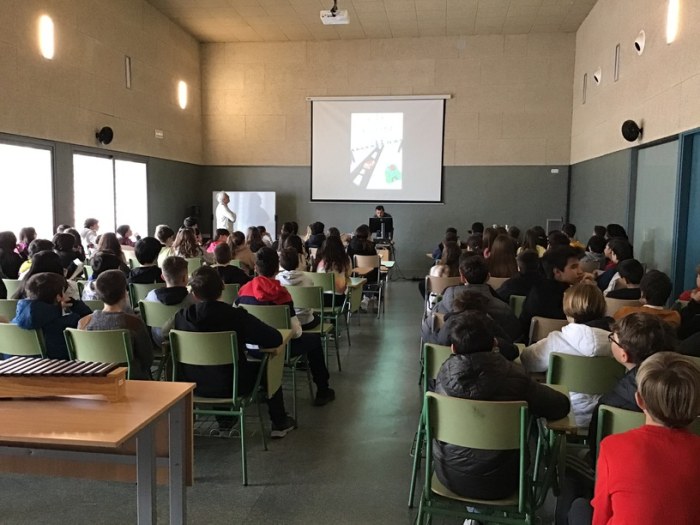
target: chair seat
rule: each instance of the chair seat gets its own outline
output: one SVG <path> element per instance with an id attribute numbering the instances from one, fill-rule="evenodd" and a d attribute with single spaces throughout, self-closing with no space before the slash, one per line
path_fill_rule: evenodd
<path id="1" fill-rule="evenodd" d="M 305 330 L 302 331 L 305 333 L 326 333 L 333 332 L 334 328 L 333 324 L 324 322 L 322 326 L 320 324 L 317 326 L 313 328 Z"/>
<path id="2" fill-rule="evenodd" d="M 210 404 L 231 404 L 235 401 L 231 398 L 214 398 L 198 396 L 193 396 L 193 403 Z"/>
<path id="3" fill-rule="evenodd" d="M 433 492 L 441 496 L 455 500 L 461 501 L 478 505 L 489 506 L 489 505 L 502 507 L 507 506 L 512 506 L 517 508 L 518 504 L 518 493 L 516 490 L 513 495 L 505 499 L 491 500 L 483 500 L 463 497 L 451 491 L 441 483 L 435 474 L 432 475 L 431 486 Z"/>

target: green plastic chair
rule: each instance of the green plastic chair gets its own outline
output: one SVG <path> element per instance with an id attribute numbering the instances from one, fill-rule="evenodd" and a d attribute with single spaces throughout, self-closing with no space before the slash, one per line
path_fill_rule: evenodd
<path id="1" fill-rule="evenodd" d="M 645 423 L 645 416 L 643 412 L 638 412 L 604 405 L 600 405 L 598 411 L 597 444 L 598 453 L 602 439 L 609 435 L 621 433 L 643 426 Z M 696 435 L 700 435 L 700 418 L 690 425 L 689 430 Z"/>
<path id="2" fill-rule="evenodd" d="M 138 305 L 141 317 L 147 327 L 152 328 L 161 328 L 173 318 L 178 311 L 183 308 L 181 304 L 173 305 L 166 305 L 156 301 L 139 301 Z M 159 353 L 154 356 L 158 363 L 155 379 L 161 380 L 165 371 L 170 358 L 169 341 L 164 340 Z"/>
<path id="3" fill-rule="evenodd" d="M 421 383 L 423 386 L 423 395 L 428 391 L 428 382 L 436 378 L 442 365 L 452 354 L 451 348 L 448 346 L 426 343 L 423 346 L 422 370 Z M 421 412 L 419 419 L 418 428 L 414 438 L 413 457 L 413 466 L 410 486 L 408 507 L 412 509 L 413 505 L 416 481 L 420 468 L 421 458 L 423 450 L 425 431 L 425 421 L 423 412 Z"/>
<path id="4" fill-rule="evenodd" d="M 526 296 L 516 295 L 511 295 L 509 300 L 509 304 L 515 316 L 519 318 L 522 312 L 524 301 L 525 303 Z"/>
<path id="5" fill-rule="evenodd" d="M 131 379 L 131 361 L 133 354 L 130 332 L 126 329 L 106 330 L 82 330 L 71 328 L 65 328 L 64 335 L 71 359 L 79 361 L 124 364 L 128 368 L 127 379 Z"/>
<path id="6" fill-rule="evenodd" d="M 308 333 L 316 333 L 321 336 L 323 345 L 326 366 L 328 366 L 328 334 L 336 330 L 333 324 L 325 322 L 325 313 L 327 309 L 323 306 L 324 297 L 323 288 L 320 286 L 285 286 L 292 298 L 295 307 L 311 309 L 319 314 L 320 318 L 320 322 L 317 327 L 304 331 Z M 342 371 L 340 355 L 336 341 L 336 353 L 338 372 Z"/>
<path id="7" fill-rule="evenodd" d="M 244 396 L 239 395 L 238 386 L 238 354 L 237 337 L 235 332 L 189 332 L 177 330 L 170 330 L 170 341 L 172 352 L 172 380 L 177 382 L 181 373 L 178 365 L 215 366 L 232 365 L 232 398 L 211 398 L 194 395 L 193 401 L 195 414 L 237 417 L 240 425 L 241 460 L 243 485 L 247 486 L 248 482 L 245 420 L 245 408 L 256 403 L 264 449 L 268 450 L 260 404 L 256 402 L 262 378 L 267 362 L 267 356 L 264 357 L 256 378 L 254 386 L 250 393 Z"/>
<path id="8" fill-rule="evenodd" d="M 624 375 L 626 369 L 612 357 L 602 356 L 588 357 L 564 354 L 555 352 L 550 355 L 546 383 L 566 386 L 570 392 L 575 392 L 594 395 L 608 393 Z"/>
<path id="9" fill-rule="evenodd" d="M 122 249 L 123 252 L 128 265 L 132 269 L 136 268 L 141 266 L 141 264 L 136 257 L 135 250 L 131 249 Z"/>
<path id="10" fill-rule="evenodd" d="M 250 305 L 246 304 L 241 306 L 252 315 L 268 325 L 278 329 L 290 329 L 290 314 L 288 305 Z M 296 369 L 303 356 L 292 357 L 290 354 L 291 340 L 286 347 L 284 363 L 286 367 L 292 370 L 292 387 L 293 417 L 297 420 L 296 381 Z M 307 380 L 311 399 L 313 399 L 313 391 L 311 373 L 307 365 Z"/>
<path id="11" fill-rule="evenodd" d="M 347 294 L 342 304 L 336 304 L 335 283 L 336 272 L 323 273 L 315 272 L 304 272 L 311 280 L 314 286 L 318 286 L 322 287 L 324 293 L 332 294 L 333 299 L 331 307 L 323 307 L 324 317 L 333 320 L 334 332 L 336 351 L 339 351 L 339 319 L 344 316 L 344 312 L 349 308 Z M 349 325 L 345 317 L 347 341 L 349 346 L 351 346 L 350 332 Z M 315 309 L 317 312 L 321 309 Z"/>
<path id="12" fill-rule="evenodd" d="M 188 275 L 191 276 L 194 272 L 195 271 L 203 265 L 203 260 L 199 257 L 195 257 L 193 258 L 186 258 L 186 260 L 188 264 Z"/>
<path id="13" fill-rule="evenodd" d="M 528 444 L 527 440 L 529 423 L 527 403 L 523 401 L 497 402 L 472 400 L 444 396 L 429 392 L 425 394 L 424 411 L 426 423 L 426 467 L 425 482 L 419 508 L 417 523 L 424 523 L 434 515 L 448 516 L 462 519 L 467 518 L 491 523 L 513 524 L 520 523 L 530 525 L 534 518 L 533 494 L 531 481 L 528 472 Z M 432 454 L 433 440 L 468 448 L 498 451 L 519 450 L 519 478 L 518 488 L 514 494 L 501 500 L 481 500 L 466 498 L 452 492 L 440 482 L 433 472 L 433 461 Z"/>
<path id="14" fill-rule="evenodd" d="M 242 264 L 240 260 L 234 259 L 229 262 L 229 264 L 238 268 L 242 268 Z"/>
<path id="15" fill-rule="evenodd" d="M 5 317 L 9 322 L 15 317 L 18 300 L 10 299 L 0 299 L 0 317 Z"/>
<path id="16" fill-rule="evenodd" d="M 145 300 L 146 297 L 152 290 L 165 287 L 167 285 L 164 283 L 159 283 L 137 284 L 129 284 L 129 289 L 128 289 L 131 307 L 135 310 L 138 308 L 139 302 Z"/>
<path id="17" fill-rule="evenodd" d="M 2 347 L 0 354 L 12 356 L 37 356 L 46 357 L 46 352 L 44 340 L 42 331 L 36 330 L 30 330 L 21 328 L 17 325 L 11 324 L 0 323 L 0 341 L 2 341 Z"/>
<path id="18" fill-rule="evenodd" d="M 368 281 L 364 286 L 363 294 L 368 295 L 376 295 L 378 299 L 377 310 L 377 319 L 379 319 L 384 310 L 385 305 L 383 300 L 385 280 L 382 279 L 381 272 L 381 258 L 377 255 L 354 255 L 353 260 L 353 266 L 356 270 L 358 268 L 377 269 L 377 280 L 373 282 Z"/>
<path id="19" fill-rule="evenodd" d="M 84 268 L 85 280 L 89 280 L 92 277 L 93 273 L 93 269 L 91 265 L 85 263 Z"/>
<path id="20" fill-rule="evenodd" d="M 7 296 L 8 298 L 12 297 L 19 288 L 22 283 L 20 280 L 14 279 L 3 278 L 2 280 L 7 290 Z"/>
<path id="21" fill-rule="evenodd" d="M 221 296 L 219 300 L 224 302 L 230 305 L 234 304 L 238 297 L 238 292 L 240 288 L 240 284 L 225 284 L 224 289 Z"/>
<path id="22" fill-rule="evenodd" d="M 93 311 L 98 310 L 102 310 L 104 307 L 104 302 L 100 300 L 84 300 L 86 301 L 82 301 Z"/>

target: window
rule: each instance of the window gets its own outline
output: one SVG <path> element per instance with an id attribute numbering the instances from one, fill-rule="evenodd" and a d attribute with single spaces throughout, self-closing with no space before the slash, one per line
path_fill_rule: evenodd
<path id="1" fill-rule="evenodd" d="M 147 163 L 133 161 L 119 160 L 82 154 L 74 154 L 74 199 L 75 223 L 81 228 L 86 218 L 97 218 L 100 223 L 100 232 L 115 232 L 117 225 L 129 224 L 135 235 L 148 236 L 147 205 Z"/>
<path id="2" fill-rule="evenodd" d="M 0 231 L 12 231 L 17 235 L 22 227 L 34 227 L 39 238 L 51 239 L 53 235 L 53 200 L 52 177 L 52 153 L 49 149 L 0 143 L 0 176 L 2 187 L 0 202 Z"/>

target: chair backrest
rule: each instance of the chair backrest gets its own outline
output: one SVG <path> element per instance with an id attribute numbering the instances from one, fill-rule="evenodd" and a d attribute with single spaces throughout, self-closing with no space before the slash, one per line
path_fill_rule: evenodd
<path id="1" fill-rule="evenodd" d="M 462 284 L 460 277 L 442 277 L 426 276 L 426 297 L 431 293 L 442 294 L 446 288 Z"/>
<path id="2" fill-rule="evenodd" d="M 0 353 L 13 356 L 37 356 L 46 357 L 45 345 L 42 332 L 38 330 L 27 330 L 13 324 L 0 323 L 0 339 L 2 342 L 2 347 Z"/>
<path id="3" fill-rule="evenodd" d="M 323 310 L 323 290 L 321 286 L 287 286 L 285 287 L 290 294 L 295 307 L 309 309 Z"/>
<path id="4" fill-rule="evenodd" d="M 624 307 L 629 306 L 636 307 L 641 306 L 641 302 L 638 300 L 630 300 L 610 298 L 606 297 L 605 299 L 606 305 L 606 316 L 612 316 L 620 309 Z"/>
<path id="5" fill-rule="evenodd" d="M 526 296 L 516 295 L 511 295 L 509 301 L 510 308 L 512 309 L 515 316 L 519 318 L 522 312 L 524 301 L 525 303 Z"/>
<path id="6" fill-rule="evenodd" d="M 606 393 L 612 390 L 617 381 L 624 376 L 625 368 L 612 357 L 605 356 L 589 357 L 571 355 L 554 352 L 550 356 L 547 374 L 547 383 L 566 386 L 569 391 L 593 395 Z"/>
<path id="7" fill-rule="evenodd" d="M 381 265 L 381 258 L 377 255 L 354 255 L 354 267 L 371 268 L 379 268 Z"/>
<path id="8" fill-rule="evenodd" d="M 503 283 L 509 279 L 511 278 L 507 277 L 496 277 L 490 276 L 487 282 L 485 283 L 495 290 L 499 288 L 503 285 Z"/>
<path id="9" fill-rule="evenodd" d="M 304 272 L 304 274 L 310 278 L 313 283 L 313 286 L 318 286 L 322 287 L 323 292 L 335 292 L 335 284 L 336 272 Z"/>
<path id="10" fill-rule="evenodd" d="M 88 264 L 84 264 L 84 268 L 85 279 L 88 280 L 93 274 L 93 270 L 92 266 Z"/>
<path id="11" fill-rule="evenodd" d="M 167 322 L 171 320 L 178 311 L 183 308 L 183 304 L 168 305 L 155 301 L 139 301 L 139 311 L 143 321 L 149 327 L 153 327 L 162 328 Z"/>
<path id="12" fill-rule="evenodd" d="M 194 272 L 195 271 L 203 265 L 203 260 L 199 257 L 195 257 L 193 258 L 186 258 L 186 260 L 188 264 L 188 275 L 191 276 Z"/>
<path id="13" fill-rule="evenodd" d="M 130 303 L 133 309 L 138 306 L 139 302 L 144 300 L 147 295 L 154 289 L 166 287 L 166 283 L 157 283 L 139 284 L 133 283 L 129 285 L 129 291 Z"/>
<path id="14" fill-rule="evenodd" d="M 82 301 L 93 311 L 98 310 L 102 310 L 104 307 L 104 302 L 100 300 L 84 300 L 86 301 Z"/>
<path id="15" fill-rule="evenodd" d="M 122 247 L 122 251 L 128 264 L 131 269 L 136 268 L 141 266 L 141 264 L 136 257 L 134 249 L 129 247 Z"/>
<path id="16" fill-rule="evenodd" d="M 442 365 L 452 354 L 451 347 L 429 343 L 425 343 L 423 349 L 423 385 L 424 391 L 427 391 L 429 381 L 436 378 Z"/>
<path id="17" fill-rule="evenodd" d="M 376 251 L 382 262 L 390 261 L 392 260 L 391 255 L 391 251 L 387 248 L 377 248 Z"/>
<path id="18" fill-rule="evenodd" d="M 126 329 L 106 330 L 80 330 L 72 328 L 66 328 L 64 333 L 70 357 L 76 360 L 94 362 L 126 364 L 129 371 L 127 376 L 131 376 L 130 364 L 133 355 L 130 332 Z"/>
<path id="19" fill-rule="evenodd" d="M 347 292 L 347 297 L 348 311 L 351 313 L 357 313 L 360 309 L 362 298 L 362 285 L 348 285 Z"/>
<path id="20" fill-rule="evenodd" d="M 76 282 L 81 299 L 82 298 L 83 292 L 88 282 L 87 280 L 81 279 L 76 281 Z"/>
<path id="21" fill-rule="evenodd" d="M 240 260 L 234 259 L 230 261 L 229 264 L 238 268 L 242 268 L 242 263 Z"/>
<path id="22" fill-rule="evenodd" d="M 541 339 L 545 338 L 550 332 L 559 331 L 568 323 L 565 319 L 556 319 L 534 316 L 531 321 L 529 336 L 530 345 Z"/>
<path id="23" fill-rule="evenodd" d="M 19 280 L 15 279 L 2 278 L 2 280 L 7 290 L 7 297 L 9 298 L 13 296 L 23 282 Z"/>
<path id="24" fill-rule="evenodd" d="M 253 305 L 245 304 L 241 306 L 251 314 L 266 324 L 278 329 L 290 329 L 290 315 L 288 305 Z"/>
<path id="25" fill-rule="evenodd" d="M 9 322 L 15 317 L 18 300 L 10 299 L 0 299 L 0 317 L 5 317 Z"/>
<path id="26" fill-rule="evenodd" d="M 241 285 L 234 283 L 230 284 L 225 284 L 224 289 L 221 296 L 219 300 L 228 304 L 233 305 L 238 297 L 238 292 Z"/>

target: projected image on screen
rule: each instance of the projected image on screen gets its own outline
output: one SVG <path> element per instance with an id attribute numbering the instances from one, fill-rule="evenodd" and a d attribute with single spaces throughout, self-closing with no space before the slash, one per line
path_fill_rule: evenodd
<path id="1" fill-rule="evenodd" d="M 351 149 L 350 178 L 353 184 L 359 188 L 374 189 L 397 190 L 402 189 L 402 181 L 403 113 L 351 113 Z"/>

